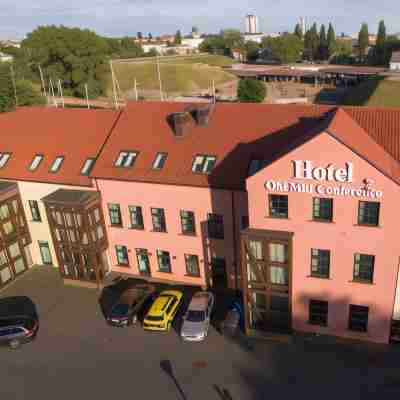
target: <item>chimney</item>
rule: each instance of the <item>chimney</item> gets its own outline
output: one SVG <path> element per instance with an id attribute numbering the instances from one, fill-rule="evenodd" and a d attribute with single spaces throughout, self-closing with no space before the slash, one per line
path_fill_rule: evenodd
<path id="1" fill-rule="evenodd" d="M 174 136 L 178 137 L 182 137 L 187 131 L 190 125 L 190 115 L 186 112 L 177 112 L 170 114 L 168 117 L 168 122 L 173 130 Z"/>
<path id="2" fill-rule="evenodd" d="M 198 125 L 201 126 L 207 126 L 209 121 L 209 117 L 211 112 L 211 107 L 205 107 L 203 108 L 197 108 L 195 111 L 195 119 Z"/>

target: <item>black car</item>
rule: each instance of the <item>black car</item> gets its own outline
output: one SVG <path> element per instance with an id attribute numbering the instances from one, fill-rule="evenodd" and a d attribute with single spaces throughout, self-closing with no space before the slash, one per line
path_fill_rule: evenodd
<path id="1" fill-rule="evenodd" d="M 22 344 L 32 341 L 36 337 L 39 327 L 39 320 L 35 305 L 29 297 L 21 296 L 14 296 L 0 299 L 0 345 L 7 345 L 14 349 L 18 348 Z"/>
<path id="2" fill-rule="evenodd" d="M 143 310 L 148 303 L 153 300 L 156 294 L 155 286 L 148 284 L 135 284 L 123 290 L 117 302 L 112 307 L 106 317 L 107 322 L 112 326 L 123 327 L 135 324 L 142 316 Z"/>

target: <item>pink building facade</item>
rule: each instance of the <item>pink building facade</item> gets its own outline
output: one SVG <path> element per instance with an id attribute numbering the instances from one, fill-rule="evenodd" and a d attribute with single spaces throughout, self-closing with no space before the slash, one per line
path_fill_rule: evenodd
<path id="1" fill-rule="evenodd" d="M 248 179 L 247 184 L 251 241 L 251 230 L 259 234 L 259 230 L 270 233 L 269 251 L 264 247 L 268 255 L 253 253 L 255 259 L 267 259 L 284 263 L 284 256 L 271 252 L 280 242 L 282 233 L 288 235 L 286 267 L 288 271 L 286 290 L 288 298 L 289 323 L 293 330 L 320 333 L 387 343 L 389 339 L 392 317 L 394 309 L 400 250 L 397 234 L 398 226 L 396 212 L 400 191 L 399 185 L 389 176 L 376 168 L 373 164 L 327 133 L 322 133 L 290 151 Z M 273 319 L 273 312 L 264 309 L 271 305 L 271 292 L 259 291 L 258 298 L 253 301 L 249 300 L 257 290 L 256 284 L 253 290 L 246 290 L 247 325 L 250 330 L 256 323 L 257 315 L 263 315 L 264 310 Z M 273 218 L 279 205 L 270 201 L 283 201 L 286 196 L 288 214 Z M 325 213 L 325 220 L 319 218 L 321 199 L 330 199 L 326 204 L 331 206 L 331 213 Z M 248 264 L 243 266 L 246 274 L 243 284 L 246 289 L 253 286 Z M 372 223 L 378 206 L 377 224 Z M 375 208 L 367 208 L 369 203 L 375 203 Z M 276 195 L 285 197 L 270 199 Z M 253 235 L 254 241 L 260 238 Z"/>
<path id="2" fill-rule="evenodd" d="M 109 254 L 113 271 L 126 274 L 149 277 L 155 280 L 201 286 L 227 286 L 233 288 L 240 288 L 240 257 L 239 253 L 240 233 L 243 222 L 248 216 L 247 196 L 246 192 L 194 187 L 135 182 L 125 182 L 101 179 L 96 179 L 96 186 L 101 193 L 109 243 Z M 218 238 L 210 237 L 208 230 L 209 213 L 222 216 L 223 226 L 222 236 Z M 182 212 L 191 212 L 195 224 L 190 232 L 185 232 Z M 152 213 L 154 209 L 161 210 L 164 217 L 164 229 L 158 229 L 157 222 L 155 227 Z M 120 216 L 120 224 L 113 223 L 112 210 L 119 210 Z M 137 208 L 140 208 L 141 224 L 137 224 Z M 162 256 L 164 258 L 169 267 L 162 265 Z M 133 206 L 136 213 L 132 216 Z M 169 253 L 163 255 L 159 252 Z"/>

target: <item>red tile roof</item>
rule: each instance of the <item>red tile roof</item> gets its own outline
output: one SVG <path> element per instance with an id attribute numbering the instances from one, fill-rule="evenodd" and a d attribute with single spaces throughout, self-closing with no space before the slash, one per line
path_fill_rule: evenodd
<path id="1" fill-rule="evenodd" d="M 61 109 L 33 107 L 24 107 L 12 112 L 0 114 L 0 153 L 11 152 L 12 156 L 0 171 L 0 179 L 22 180 L 64 184 L 86 186 L 91 186 L 91 179 L 79 174 L 86 159 L 90 157 L 96 157 L 115 123 L 119 113 L 111 110 Z M 65 158 L 58 172 L 54 173 L 48 171 L 54 160 L 58 155 L 64 155 Z M 43 154 L 44 158 L 35 171 L 29 171 L 30 164 L 36 154 Z"/>

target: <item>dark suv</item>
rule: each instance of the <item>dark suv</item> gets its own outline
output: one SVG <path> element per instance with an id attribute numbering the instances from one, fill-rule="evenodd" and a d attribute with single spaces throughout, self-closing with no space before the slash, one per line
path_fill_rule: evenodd
<path id="1" fill-rule="evenodd" d="M 113 326 L 122 327 L 134 324 L 143 316 L 143 310 L 147 305 L 150 302 L 155 298 L 155 286 L 148 284 L 135 284 L 123 290 L 118 300 L 107 314 L 106 319 L 109 324 Z"/>
<path id="2" fill-rule="evenodd" d="M 9 346 L 14 349 L 18 348 L 22 344 L 31 341 L 36 337 L 39 327 L 39 321 L 35 305 L 28 297 L 22 296 L 16 296 L 0 299 L 0 344 Z"/>

